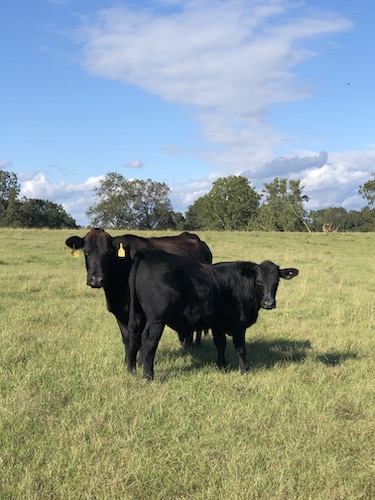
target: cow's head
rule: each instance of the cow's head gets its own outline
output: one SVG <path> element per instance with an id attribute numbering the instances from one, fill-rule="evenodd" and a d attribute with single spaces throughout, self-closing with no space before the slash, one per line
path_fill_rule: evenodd
<path id="1" fill-rule="evenodd" d="M 122 237 L 113 238 L 107 232 L 102 229 L 95 228 L 91 230 L 82 238 L 77 236 L 73 236 L 67 239 L 65 243 L 69 247 L 76 250 L 81 249 L 84 251 L 87 274 L 87 285 L 93 288 L 100 288 L 106 286 L 109 277 L 109 273 L 114 270 L 114 263 L 119 260 L 119 257 L 126 257 L 126 251 L 122 244 Z M 119 253 L 119 249 L 124 250 L 123 254 Z"/>
<path id="2" fill-rule="evenodd" d="M 256 280 L 257 284 L 262 290 L 262 294 L 261 307 L 265 309 L 272 309 L 276 307 L 276 294 L 280 278 L 289 280 L 298 275 L 299 271 L 294 268 L 289 268 L 281 269 L 275 264 L 269 261 L 264 261 L 257 267 L 257 276 Z"/>

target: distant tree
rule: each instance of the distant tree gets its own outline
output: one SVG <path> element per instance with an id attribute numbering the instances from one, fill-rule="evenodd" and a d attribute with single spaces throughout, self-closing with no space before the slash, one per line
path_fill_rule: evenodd
<path id="1" fill-rule="evenodd" d="M 55 229 L 70 228 L 77 228 L 77 225 L 74 219 L 66 212 L 62 206 L 46 200 L 36 199 L 27 199 L 19 204 L 17 215 L 12 225 L 30 228 L 43 228 L 43 227 Z"/>
<path id="2" fill-rule="evenodd" d="M 20 185 L 18 181 L 16 173 L 0 170 L 0 200 L 5 201 L 9 200 L 11 198 L 17 198 L 20 192 Z"/>
<path id="3" fill-rule="evenodd" d="M 214 182 L 211 191 L 205 195 L 197 199 L 188 209 L 186 216 L 186 228 L 191 229 L 235 230 L 243 230 L 247 229 L 251 219 L 256 217 L 258 209 L 260 197 L 257 192 L 253 189 L 248 179 L 242 176 L 228 176 L 230 177 L 221 178 Z"/>
<path id="4" fill-rule="evenodd" d="M 322 231 L 323 223 L 331 224 L 334 231 L 347 232 L 362 232 L 375 231 L 375 211 L 367 206 L 359 211 L 352 210 L 348 211 L 342 207 L 330 207 L 310 212 L 308 217 L 309 225 L 313 231 Z"/>
<path id="5" fill-rule="evenodd" d="M 184 215 L 180 212 L 172 212 L 171 225 L 167 228 L 169 229 L 184 230 L 185 228 L 185 219 Z"/>
<path id="6" fill-rule="evenodd" d="M 342 231 L 348 230 L 348 224 L 347 211 L 342 207 L 329 207 L 313 211 L 310 211 L 308 218 L 310 227 L 312 231 L 316 231 L 318 232 L 322 231 L 323 224 L 331 224 L 333 229 L 333 230 L 340 229 Z"/>
<path id="7" fill-rule="evenodd" d="M 185 223 L 185 229 L 192 230 L 206 230 L 213 229 L 213 219 L 210 207 L 210 203 L 208 193 L 198 198 L 192 205 L 188 207 L 186 214 Z"/>
<path id="8" fill-rule="evenodd" d="M 77 226 L 73 218 L 65 212 L 62 206 L 46 200 L 34 199 L 19 199 L 20 187 L 16 173 L 10 172 L 0 171 L 0 225 L 8 227 L 37 227 L 60 228 L 76 228 Z"/>
<path id="9" fill-rule="evenodd" d="M 8 208 L 11 208 L 12 213 L 14 213 L 20 191 L 20 185 L 18 181 L 16 173 L 0 170 L 0 225 L 4 226 L 8 226 L 9 219 Z"/>
<path id="10" fill-rule="evenodd" d="M 300 180 L 292 180 L 275 178 L 272 182 L 264 184 L 265 188 L 262 193 L 264 198 L 264 202 L 259 211 L 259 215 L 258 224 L 260 229 L 271 231 L 305 231 L 307 226 L 305 221 L 307 213 L 304 208 L 304 202 L 308 201 L 308 197 L 302 194 L 303 188 L 300 184 Z"/>
<path id="11" fill-rule="evenodd" d="M 351 226 L 355 227 L 354 231 L 369 232 L 375 232 L 375 210 L 370 208 L 366 205 L 360 212 L 352 211 L 348 212 L 348 217 L 353 221 Z"/>
<path id="12" fill-rule="evenodd" d="M 94 190 L 96 194 L 97 203 L 89 207 L 86 213 L 91 220 L 92 226 L 97 226 L 118 228 L 127 227 L 134 227 L 133 215 L 131 209 L 131 201 L 134 195 L 131 183 L 122 177 L 122 175 L 115 172 L 109 172 Z"/>
<path id="13" fill-rule="evenodd" d="M 128 180 L 118 173 L 110 171 L 95 190 L 98 202 L 90 207 L 86 213 L 91 220 L 91 225 L 104 227 L 138 229 L 175 229 L 175 216 L 168 197 L 169 187 L 164 183 L 155 182 L 150 179 L 146 180 Z"/>
<path id="14" fill-rule="evenodd" d="M 363 198 L 367 201 L 367 205 L 369 209 L 374 209 L 375 205 L 375 172 L 372 172 L 371 176 L 374 178 L 370 179 L 365 183 L 359 187 L 359 194 L 361 194 Z"/>
<path id="15" fill-rule="evenodd" d="M 135 195 L 133 206 L 135 224 L 138 229 L 163 229 L 174 228 L 175 223 L 174 218 L 174 213 L 168 195 L 170 188 L 164 183 L 157 182 L 147 179 L 146 181 L 142 180 L 133 180 L 133 184 Z"/>

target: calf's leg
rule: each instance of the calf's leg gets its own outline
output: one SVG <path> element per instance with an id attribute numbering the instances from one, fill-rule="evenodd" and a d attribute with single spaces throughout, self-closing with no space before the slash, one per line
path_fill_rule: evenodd
<path id="1" fill-rule="evenodd" d="M 213 329 L 212 333 L 213 333 L 214 344 L 215 344 L 217 351 L 217 366 L 220 368 L 224 368 L 226 365 L 225 353 L 226 343 L 226 337 L 224 332 L 216 330 Z"/>
<path id="2" fill-rule="evenodd" d="M 233 334 L 233 341 L 239 360 L 240 368 L 242 373 L 246 373 L 249 369 L 246 352 L 245 336 L 245 332 L 246 331 L 242 330 L 239 332 L 237 332 Z"/>

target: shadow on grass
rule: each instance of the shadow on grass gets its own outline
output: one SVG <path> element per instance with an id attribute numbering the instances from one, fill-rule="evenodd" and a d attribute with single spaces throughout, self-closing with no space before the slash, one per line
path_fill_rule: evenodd
<path id="1" fill-rule="evenodd" d="M 250 370 L 267 368 L 268 369 L 277 364 L 284 363 L 301 363 L 307 358 L 309 349 L 311 349 L 311 345 L 309 341 L 294 341 L 282 339 L 273 339 L 275 340 L 263 341 L 246 342 L 246 347 Z M 190 363 L 183 368 L 184 371 L 191 371 L 203 368 L 204 366 L 211 365 L 216 366 L 217 352 L 212 337 L 207 337 L 202 339 L 202 343 L 201 347 L 193 346 L 176 351 L 164 351 L 163 356 L 164 360 L 170 359 L 173 366 L 173 358 L 179 357 L 190 356 Z M 231 338 L 227 337 L 226 357 L 227 363 L 226 371 L 237 371 L 239 363 Z"/>
<path id="2" fill-rule="evenodd" d="M 250 342 L 246 342 L 247 355 L 250 367 L 250 371 L 260 369 L 271 369 L 276 365 L 285 364 L 285 365 L 305 362 L 309 357 L 328 366 L 336 366 L 349 359 L 357 359 L 358 355 L 350 350 L 343 352 L 329 352 L 315 356 L 311 351 L 312 347 L 310 341 L 293 340 L 287 339 L 273 339 Z M 171 366 L 170 370 L 173 371 L 173 359 L 179 357 L 190 356 L 192 361 L 183 368 L 184 371 L 192 371 L 201 369 L 209 365 L 216 366 L 217 353 L 211 336 L 202 339 L 202 343 L 201 347 L 192 346 L 188 348 L 182 348 L 178 351 L 164 351 L 163 357 L 171 360 Z M 238 371 L 238 358 L 233 345 L 231 337 L 227 337 L 226 357 L 227 363 L 226 371 Z"/>
<path id="3" fill-rule="evenodd" d="M 260 368 L 272 368 L 274 365 L 282 363 L 300 363 L 306 360 L 308 353 L 311 348 L 311 344 L 310 341 L 297 341 L 282 339 L 273 339 L 275 340 L 263 341 L 259 341 L 251 342 L 248 348 L 248 355 L 250 366 L 254 366 Z"/>
<path id="4" fill-rule="evenodd" d="M 338 365 L 347 360 L 352 359 L 358 359 L 359 357 L 356 353 L 349 351 L 345 352 L 328 352 L 324 354 L 320 355 L 316 357 L 316 360 L 328 366 L 334 366 Z"/>

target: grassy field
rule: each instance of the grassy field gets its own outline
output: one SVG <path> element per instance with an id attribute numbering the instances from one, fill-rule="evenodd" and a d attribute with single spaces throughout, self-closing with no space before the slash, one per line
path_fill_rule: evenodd
<path id="1" fill-rule="evenodd" d="M 123 364 L 123 349 L 116 321 L 106 309 L 103 292 L 85 286 L 84 258 L 72 259 L 63 241 L 72 234 L 84 235 L 86 231 L 4 230 L 0 230 L 0 339 L 0 499 L 8 499 L 182 499 L 227 500 L 278 499 L 375 499 L 375 417 L 374 260 L 375 234 L 199 233 L 213 251 L 214 260 L 271 260 L 283 267 L 297 267 L 301 274 L 290 282 L 282 281 L 277 294 L 278 306 L 274 311 L 261 311 L 257 324 L 247 331 L 247 346 L 252 371 L 241 377 L 231 340 L 228 339 L 227 358 L 231 365 L 226 372 L 216 369 L 212 336 L 204 337 L 202 348 L 183 352 L 175 332 L 165 329 L 156 357 L 154 383 L 144 382 L 141 371 L 128 375 Z"/>

